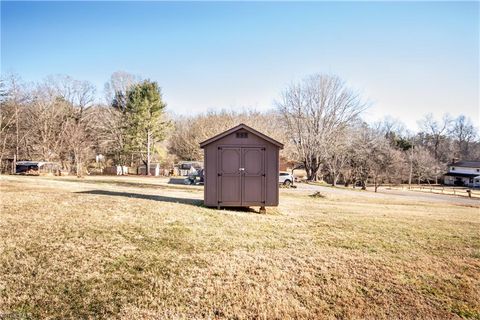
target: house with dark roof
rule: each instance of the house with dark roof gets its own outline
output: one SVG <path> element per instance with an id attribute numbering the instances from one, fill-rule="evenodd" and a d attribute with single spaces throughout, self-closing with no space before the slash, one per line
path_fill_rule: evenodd
<path id="1" fill-rule="evenodd" d="M 444 176 L 444 184 L 447 185 L 463 186 L 474 187 L 480 187 L 480 161 L 454 161 L 448 165 L 448 172 Z"/>

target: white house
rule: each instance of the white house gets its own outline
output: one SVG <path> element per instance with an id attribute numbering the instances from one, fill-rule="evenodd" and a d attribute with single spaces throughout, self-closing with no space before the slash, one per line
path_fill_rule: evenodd
<path id="1" fill-rule="evenodd" d="M 474 179 L 474 182 L 473 187 L 476 188 L 480 188 L 480 174 L 478 177 L 477 175 Z"/>
<path id="2" fill-rule="evenodd" d="M 480 161 L 459 161 L 457 162 L 453 162 L 448 165 L 448 172 L 444 176 L 444 185 L 452 185 L 474 187 L 480 187 Z"/>

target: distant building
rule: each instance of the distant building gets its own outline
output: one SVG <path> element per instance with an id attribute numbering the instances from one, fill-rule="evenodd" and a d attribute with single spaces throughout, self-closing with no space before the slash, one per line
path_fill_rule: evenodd
<path id="1" fill-rule="evenodd" d="M 101 172 L 105 175 L 128 175 L 129 173 L 129 167 L 125 166 L 115 165 L 117 166 L 112 166 L 104 168 Z"/>
<path id="2" fill-rule="evenodd" d="M 160 163 L 152 163 L 154 162 L 150 163 L 150 169 L 149 167 L 150 175 L 153 176 L 160 176 L 161 171 L 160 167 Z M 140 175 L 146 175 L 146 170 L 147 166 L 146 165 L 142 165 L 137 168 L 137 174 Z"/>
<path id="3" fill-rule="evenodd" d="M 460 161 L 454 162 L 454 161 L 448 165 L 448 172 L 444 176 L 444 184 L 447 185 L 463 186 L 474 187 L 480 187 L 480 161 Z"/>
<path id="4" fill-rule="evenodd" d="M 201 169 L 203 169 L 203 163 L 198 161 L 181 161 L 175 165 L 174 168 L 174 175 L 181 176 L 188 176 L 188 175 L 197 171 Z"/>
<path id="5" fill-rule="evenodd" d="M 60 175 L 60 165 L 56 163 L 52 162 L 36 161 L 16 161 L 16 167 L 15 174 L 36 175 Z"/>

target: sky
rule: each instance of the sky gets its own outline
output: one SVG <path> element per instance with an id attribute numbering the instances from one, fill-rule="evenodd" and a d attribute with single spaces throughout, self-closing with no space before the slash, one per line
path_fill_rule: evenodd
<path id="1" fill-rule="evenodd" d="M 15 72 L 27 81 L 39 81 L 52 74 L 66 74 L 80 80 L 88 80 L 97 86 L 98 98 L 102 97 L 104 85 L 114 71 L 124 71 L 157 81 L 161 87 L 170 112 L 187 115 L 211 110 L 252 108 L 258 110 L 271 109 L 282 91 L 289 85 L 315 73 L 336 74 L 372 104 L 363 117 L 369 123 L 388 115 L 405 122 L 410 129 L 417 130 L 417 120 L 427 113 L 432 113 L 438 117 L 447 112 L 454 116 L 464 114 L 472 118 L 475 125 L 479 127 L 479 16 L 480 2 L 11 2 L 1 1 L 1 69 L 2 73 Z"/>

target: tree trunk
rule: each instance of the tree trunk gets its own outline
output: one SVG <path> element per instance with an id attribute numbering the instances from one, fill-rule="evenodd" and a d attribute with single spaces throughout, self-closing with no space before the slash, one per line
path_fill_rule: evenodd
<path id="1" fill-rule="evenodd" d="M 307 174 L 307 180 L 310 181 L 311 181 L 311 167 L 308 165 L 306 160 L 302 163 L 304 163 L 304 167 Z"/>
<path id="2" fill-rule="evenodd" d="M 317 176 L 318 170 L 313 169 L 309 169 L 307 172 L 308 179 L 309 181 L 313 181 L 314 182 L 318 180 L 317 178 L 318 178 Z"/>
<path id="3" fill-rule="evenodd" d="M 80 155 L 77 153 L 79 152 L 75 152 L 75 156 L 76 174 L 78 178 L 81 178 L 82 176 L 82 171 Z"/>
<path id="4" fill-rule="evenodd" d="M 11 173 L 14 174 L 16 173 L 16 165 L 17 157 L 15 153 L 14 155 L 12 165 Z"/>
<path id="5" fill-rule="evenodd" d="M 0 155 L 0 173 L 4 173 L 2 172 L 3 166 L 2 167 L 3 162 L 3 158 L 5 150 L 7 138 L 7 136 L 5 136 L 5 138 L 3 142 L 2 149 Z M 15 155 L 14 157 L 14 162 L 15 160 Z"/>
<path id="6" fill-rule="evenodd" d="M 150 151 L 151 145 L 150 147 L 151 142 L 150 131 L 147 131 L 147 156 L 146 171 L 146 175 L 149 176 L 151 175 L 150 170 Z"/>
<path id="7" fill-rule="evenodd" d="M 19 128 L 18 109 L 18 105 L 16 101 L 14 101 L 15 105 L 15 121 L 16 135 L 15 154 L 14 159 L 13 166 L 15 169 L 13 170 L 16 170 L 16 163 L 18 159 L 19 151 Z"/>
<path id="8" fill-rule="evenodd" d="M 413 145 L 411 148 L 410 162 L 409 179 L 408 183 L 409 185 L 409 190 L 411 187 L 412 182 L 413 168 Z"/>
<path id="9" fill-rule="evenodd" d="M 337 186 L 337 183 L 339 178 L 339 174 L 338 174 L 334 172 L 332 176 L 333 178 L 332 182 L 332 186 L 335 186 L 333 187 Z"/>
<path id="10" fill-rule="evenodd" d="M 308 181 L 317 181 L 318 175 L 318 171 L 320 166 L 317 160 L 318 159 L 312 158 L 310 164 L 307 164 L 305 161 L 305 169 L 306 167 Z"/>

